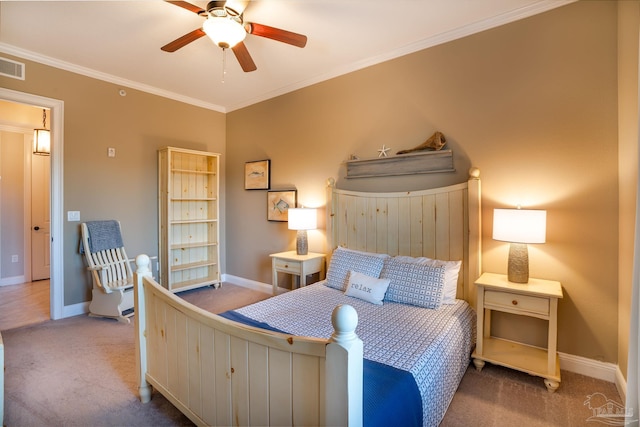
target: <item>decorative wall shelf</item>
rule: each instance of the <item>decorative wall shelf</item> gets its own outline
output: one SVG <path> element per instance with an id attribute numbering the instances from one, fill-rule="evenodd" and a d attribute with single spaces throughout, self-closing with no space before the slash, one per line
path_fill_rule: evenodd
<path id="1" fill-rule="evenodd" d="M 452 150 L 439 150 L 398 155 L 390 157 L 381 157 L 372 159 L 358 160 L 350 160 L 346 162 L 347 173 L 346 178 L 361 178 L 387 176 L 449 172 L 454 172 Z"/>

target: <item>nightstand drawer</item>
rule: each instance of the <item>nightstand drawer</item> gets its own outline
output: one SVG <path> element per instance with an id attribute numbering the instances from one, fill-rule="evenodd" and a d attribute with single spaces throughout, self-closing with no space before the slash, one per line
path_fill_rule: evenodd
<path id="1" fill-rule="evenodd" d="M 297 274 L 301 272 L 301 261 L 277 259 L 277 257 L 274 261 L 274 268 L 281 272 L 285 272 Z"/>
<path id="2" fill-rule="evenodd" d="M 501 292 L 488 290 L 484 293 L 485 305 L 490 305 L 496 307 L 501 307 L 509 311 L 522 311 L 544 315 L 549 315 L 549 299 L 500 291 Z"/>

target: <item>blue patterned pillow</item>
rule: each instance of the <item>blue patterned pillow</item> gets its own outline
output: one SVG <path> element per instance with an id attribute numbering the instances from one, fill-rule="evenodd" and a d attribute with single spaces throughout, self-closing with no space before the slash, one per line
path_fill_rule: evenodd
<path id="1" fill-rule="evenodd" d="M 445 266 L 432 266 L 423 264 L 402 262 L 391 258 L 385 261 L 380 278 L 390 279 L 390 284 L 386 294 L 384 300 L 408 304 L 431 309 L 436 309 L 441 306 L 443 298 L 443 291 L 445 280 Z"/>
<path id="2" fill-rule="evenodd" d="M 451 261 L 437 260 L 424 257 L 396 256 L 395 259 L 401 262 L 411 263 L 415 263 L 433 266 L 445 266 L 445 280 L 443 292 L 443 299 L 442 304 L 455 304 L 456 300 L 459 274 L 461 267 L 461 261 Z"/>
<path id="3" fill-rule="evenodd" d="M 340 247 L 338 247 L 334 252 L 330 261 L 326 276 L 326 285 L 345 292 L 349 277 L 349 272 L 353 271 L 364 274 L 371 277 L 378 278 L 382 270 L 385 259 L 390 257 L 387 255 L 377 254 L 352 250 Z"/>

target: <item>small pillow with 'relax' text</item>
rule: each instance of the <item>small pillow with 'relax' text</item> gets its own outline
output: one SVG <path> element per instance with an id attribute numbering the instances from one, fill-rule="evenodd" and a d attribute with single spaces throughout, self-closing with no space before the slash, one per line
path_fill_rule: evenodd
<path id="1" fill-rule="evenodd" d="M 390 282 L 390 279 L 379 279 L 360 273 L 354 271 L 350 271 L 348 284 L 345 293 L 348 296 L 358 298 L 377 305 L 381 305 Z"/>

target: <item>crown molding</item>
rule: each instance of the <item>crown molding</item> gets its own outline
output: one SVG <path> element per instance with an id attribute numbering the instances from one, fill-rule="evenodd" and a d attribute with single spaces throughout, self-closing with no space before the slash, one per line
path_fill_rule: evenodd
<path id="1" fill-rule="evenodd" d="M 211 110 L 223 113 L 227 112 L 224 107 L 197 99 L 189 97 L 138 82 L 122 78 L 106 73 L 60 60 L 4 43 L 0 42 L 0 52 L 67 71 L 88 77 L 93 78 L 129 88 L 152 94 L 177 101 Z M 25 78 L 27 78 L 25 71 Z"/>

